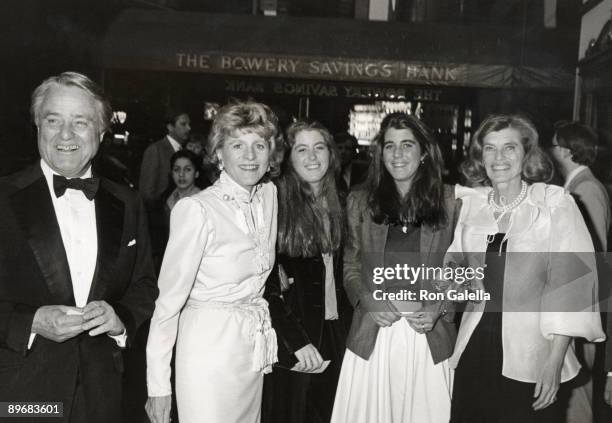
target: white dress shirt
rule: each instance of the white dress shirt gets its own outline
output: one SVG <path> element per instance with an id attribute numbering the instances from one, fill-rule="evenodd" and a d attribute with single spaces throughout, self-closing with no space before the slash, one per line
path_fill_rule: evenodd
<path id="1" fill-rule="evenodd" d="M 95 207 L 94 201 L 89 201 L 81 190 L 67 189 L 64 195 L 58 198 L 55 194 L 53 186 L 53 170 L 41 159 L 41 167 L 49 188 L 53 205 L 58 223 L 70 270 L 76 307 L 84 307 L 87 302 L 96 266 L 98 247 Z M 91 167 L 84 173 L 83 178 L 91 178 Z"/>
<path id="2" fill-rule="evenodd" d="M 88 200 L 82 191 L 68 188 L 62 197 L 56 197 L 53 185 L 53 175 L 58 174 L 50 168 L 45 161 L 41 159 L 41 168 L 48 186 L 53 206 L 55 212 L 68 262 L 76 307 L 82 308 L 86 306 L 97 262 L 98 246 L 95 205 L 94 201 Z M 125 332 L 119 336 L 110 336 L 116 340 L 120 348 L 125 346 L 126 336 Z M 87 178 L 92 177 L 91 166 L 82 177 Z M 31 347 L 35 334 L 31 334 L 29 346 Z"/>
<path id="3" fill-rule="evenodd" d="M 176 152 L 182 149 L 182 148 L 181 144 L 172 137 L 170 135 L 166 135 L 167 138 L 175 152 Z"/>

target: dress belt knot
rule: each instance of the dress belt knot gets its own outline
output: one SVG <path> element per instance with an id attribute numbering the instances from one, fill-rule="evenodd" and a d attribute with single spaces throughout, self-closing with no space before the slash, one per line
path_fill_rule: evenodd
<path id="1" fill-rule="evenodd" d="M 193 308 L 215 308 L 230 309 L 243 315 L 247 324 L 247 331 L 254 343 L 254 347 L 252 363 L 252 370 L 266 374 L 272 372 L 272 365 L 278 361 L 277 354 L 277 339 L 276 334 L 272 326 L 267 301 L 262 298 L 256 298 L 248 302 L 242 303 L 211 301 L 199 301 L 191 299 L 187 301 L 186 307 Z"/>

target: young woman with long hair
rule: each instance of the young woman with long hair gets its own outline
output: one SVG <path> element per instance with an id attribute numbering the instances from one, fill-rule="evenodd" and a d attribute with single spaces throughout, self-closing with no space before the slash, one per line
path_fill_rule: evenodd
<path id="1" fill-rule="evenodd" d="M 451 316 L 446 314 L 442 303 L 416 300 L 396 301 L 381 294 L 434 290 L 434 284 L 423 278 L 408 280 L 396 277 L 381 281 L 379 270 L 409 267 L 436 267 L 442 265 L 442 257 L 451 241 L 457 208 L 451 189 L 442 183 L 442 156 L 434 138 L 426 126 L 416 117 L 402 113 L 394 113 L 385 117 L 373 144 L 373 157 L 365 188 L 350 193 L 347 206 L 348 234 L 344 252 L 344 284 L 351 303 L 355 308 L 331 420 L 335 423 L 446 423 L 449 419 L 452 375 L 446 359 L 452 354 L 455 332 Z"/>
<path id="2" fill-rule="evenodd" d="M 335 179 L 339 166 L 339 159 L 332 137 L 325 127 L 316 122 L 296 121 L 287 130 L 287 153 L 282 174 L 277 182 L 279 201 L 277 252 L 277 268 L 268 280 L 267 298 L 269 299 L 273 325 L 278 334 L 280 367 L 266 377 L 266 393 L 271 402 L 264 401 L 264 421 L 281 423 L 294 422 L 329 422 L 346 336 L 345 322 L 347 303 L 342 287 L 342 248 L 344 233 L 344 218 L 343 207 L 336 190 Z"/>

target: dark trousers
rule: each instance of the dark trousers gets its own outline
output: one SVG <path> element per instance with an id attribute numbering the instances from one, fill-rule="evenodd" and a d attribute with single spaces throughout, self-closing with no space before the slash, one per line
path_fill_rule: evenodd
<path id="1" fill-rule="evenodd" d="M 342 323 L 337 321 L 326 321 L 323 326 L 322 338 L 318 349 L 323 358 L 332 360 L 329 366 L 323 373 L 317 374 L 300 373 L 281 368 L 274 368 L 273 373 L 265 375 L 262 412 L 262 423 L 328 423 L 331 417 L 344 349 L 345 329 Z"/>
<path id="2" fill-rule="evenodd" d="M 76 385 L 72 401 L 68 409 L 64 404 L 64 421 L 71 423 L 121 423 L 121 396 L 122 392 L 120 384 L 117 389 L 110 392 L 102 392 L 94 383 L 84 383 L 85 378 L 83 372 L 88 371 L 85 369 L 79 369 Z"/>

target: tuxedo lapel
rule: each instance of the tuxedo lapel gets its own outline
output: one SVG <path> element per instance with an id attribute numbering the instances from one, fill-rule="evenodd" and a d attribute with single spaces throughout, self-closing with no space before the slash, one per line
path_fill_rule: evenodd
<path id="1" fill-rule="evenodd" d="M 41 174 L 34 181 L 15 194 L 12 198 L 12 205 L 17 220 L 30 245 L 54 302 L 65 305 L 75 305 L 69 266 L 60 231 L 47 183 L 41 171 L 38 167 L 34 172 Z"/>
<path id="2" fill-rule="evenodd" d="M 125 206 L 123 202 L 107 190 L 103 180 L 95 199 L 95 203 L 98 243 L 98 253 L 95 272 L 89 294 L 88 301 L 105 298 L 105 290 L 112 286 L 112 282 L 114 278 L 115 268 L 121 245 L 124 223 L 124 212 Z"/>

